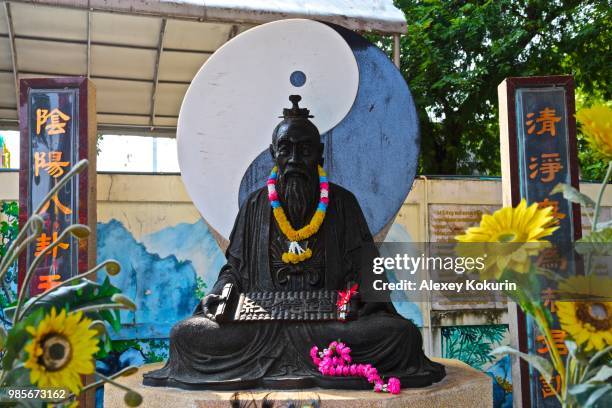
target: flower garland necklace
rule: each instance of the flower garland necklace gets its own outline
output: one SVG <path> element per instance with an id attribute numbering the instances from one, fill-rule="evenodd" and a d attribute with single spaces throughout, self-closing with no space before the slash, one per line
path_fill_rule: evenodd
<path id="1" fill-rule="evenodd" d="M 268 193 L 268 198 L 272 207 L 274 216 L 282 232 L 289 240 L 288 252 L 283 253 L 282 258 L 283 262 L 296 264 L 312 257 L 312 250 L 309 248 L 303 249 L 299 243 L 317 233 L 324 220 L 329 200 L 329 186 L 326 174 L 322 167 L 319 164 L 318 169 L 320 193 L 320 197 L 317 209 L 309 224 L 296 231 L 290 224 L 280 203 L 276 189 L 276 183 L 278 175 L 278 167 L 274 166 L 267 181 Z"/>

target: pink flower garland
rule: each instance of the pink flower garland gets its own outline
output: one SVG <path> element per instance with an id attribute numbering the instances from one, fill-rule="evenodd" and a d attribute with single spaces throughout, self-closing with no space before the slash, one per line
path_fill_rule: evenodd
<path id="1" fill-rule="evenodd" d="M 361 377 L 366 378 L 369 383 L 374 384 L 374 392 L 388 392 L 392 394 L 399 394 L 401 390 L 399 378 L 391 377 L 386 384 L 380 377 L 376 368 L 369 364 L 352 364 L 351 349 L 341 342 L 332 341 L 327 348 L 320 352 L 317 346 L 313 346 L 310 351 L 310 355 L 313 362 L 318 368 L 319 372 L 325 376 L 342 376 Z"/>

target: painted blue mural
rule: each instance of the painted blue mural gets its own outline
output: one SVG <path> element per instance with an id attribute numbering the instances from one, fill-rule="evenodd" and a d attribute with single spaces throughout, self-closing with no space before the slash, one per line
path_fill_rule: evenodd
<path id="1" fill-rule="evenodd" d="M 162 257 L 174 256 L 181 261 L 190 261 L 198 276 L 202 278 L 207 287 L 212 287 L 216 281 L 219 272 L 221 268 L 225 263 L 226 259 L 204 221 L 202 220 L 192 224 L 188 223 L 181 223 L 174 226 L 168 227 L 154 233 L 144 236 L 142 240 L 148 251 L 155 253 Z"/>
<path id="2" fill-rule="evenodd" d="M 513 404 L 513 390 L 511 374 L 511 361 L 510 356 L 506 355 L 484 372 L 492 377 L 494 406 L 496 408 L 512 408 Z"/>
<path id="3" fill-rule="evenodd" d="M 505 343 L 505 338 L 508 332 L 508 325 L 480 325 L 478 326 L 450 326 L 441 328 L 442 340 L 442 357 L 461 360 L 471 366 L 484 372 L 492 378 L 492 382 L 494 401 L 493 408 L 512 408 L 512 387 L 511 364 L 508 356 L 497 359 L 490 354 L 493 349 Z"/>
<path id="4" fill-rule="evenodd" d="M 147 340 L 118 340 L 112 341 L 111 350 L 106 353 L 104 357 L 96 360 L 96 371 L 108 376 L 113 374 L 129 366 L 140 366 L 144 364 L 160 362 L 165 361 L 168 357 L 168 340 L 162 339 L 151 339 Z M 104 387 L 100 387 L 96 389 L 96 408 L 103 408 L 104 404 Z"/>
<path id="5" fill-rule="evenodd" d="M 111 332 L 112 342 L 111 350 L 96 362 L 96 370 L 104 374 L 111 374 L 131 365 L 139 366 L 145 364 L 165 361 L 168 356 L 168 336 L 172 325 L 191 314 L 198 300 L 215 281 L 225 258 L 204 222 L 177 224 L 145 236 L 138 242 L 127 228 L 117 220 L 97 224 L 97 255 L 99 261 L 111 258 L 115 259 L 121 264 L 122 272 L 110 280 L 134 301 L 138 307 L 135 313 L 122 313 L 122 328 L 120 333 Z M 99 388 L 96 394 L 96 406 L 101 408 L 103 404 L 103 389 Z"/>
<path id="6" fill-rule="evenodd" d="M 171 325 L 191 314 L 198 301 L 196 296 L 197 284 L 197 275 L 191 260 L 179 260 L 174 254 L 163 257 L 148 250 L 144 244 L 136 241 L 130 231 L 119 221 L 112 220 L 107 223 L 99 223 L 97 229 L 97 256 L 99 261 L 112 258 L 121 264 L 122 272 L 111 278 L 111 282 L 120 289 L 136 303 L 137 308 L 135 312 L 122 312 L 121 319 L 123 327 L 119 334 L 111 333 L 116 338 L 124 339 L 145 338 L 167 338 Z M 176 251 L 176 247 L 190 240 L 177 240 L 172 251 Z"/>

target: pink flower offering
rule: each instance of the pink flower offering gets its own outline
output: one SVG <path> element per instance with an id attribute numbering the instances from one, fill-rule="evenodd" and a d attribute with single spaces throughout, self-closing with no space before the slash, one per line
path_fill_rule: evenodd
<path id="1" fill-rule="evenodd" d="M 388 391 L 392 394 L 399 394 L 401 390 L 401 387 L 399 379 L 394 377 L 390 377 L 388 381 L 387 387 Z"/>
<path id="2" fill-rule="evenodd" d="M 380 378 L 377 373 L 371 373 L 367 378 L 368 382 L 370 383 L 374 383 L 380 380 Z"/>
<path id="3" fill-rule="evenodd" d="M 349 376 L 366 378 L 369 383 L 374 384 L 374 392 L 388 392 L 392 394 L 399 394 L 401 390 L 399 378 L 391 377 L 385 385 L 376 368 L 369 364 L 351 364 L 352 359 L 350 355 L 351 349 L 342 342 L 332 341 L 327 348 L 320 352 L 317 346 L 313 346 L 310 350 L 310 355 L 313 362 L 317 367 L 319 372 L 325 376 Z"/>

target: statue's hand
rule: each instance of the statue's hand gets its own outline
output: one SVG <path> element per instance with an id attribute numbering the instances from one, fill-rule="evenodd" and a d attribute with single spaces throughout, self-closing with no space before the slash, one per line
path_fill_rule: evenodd
<path id="1" fill-rule="evenodd" d="M 220 296 L 216 294 L 208 294 L 201 300 L 200 309 L 199 313 L 203 315 L 211 320 L 215 321 L 216 319 L 213 313 L 215 311 L 220 299 Z"/>

